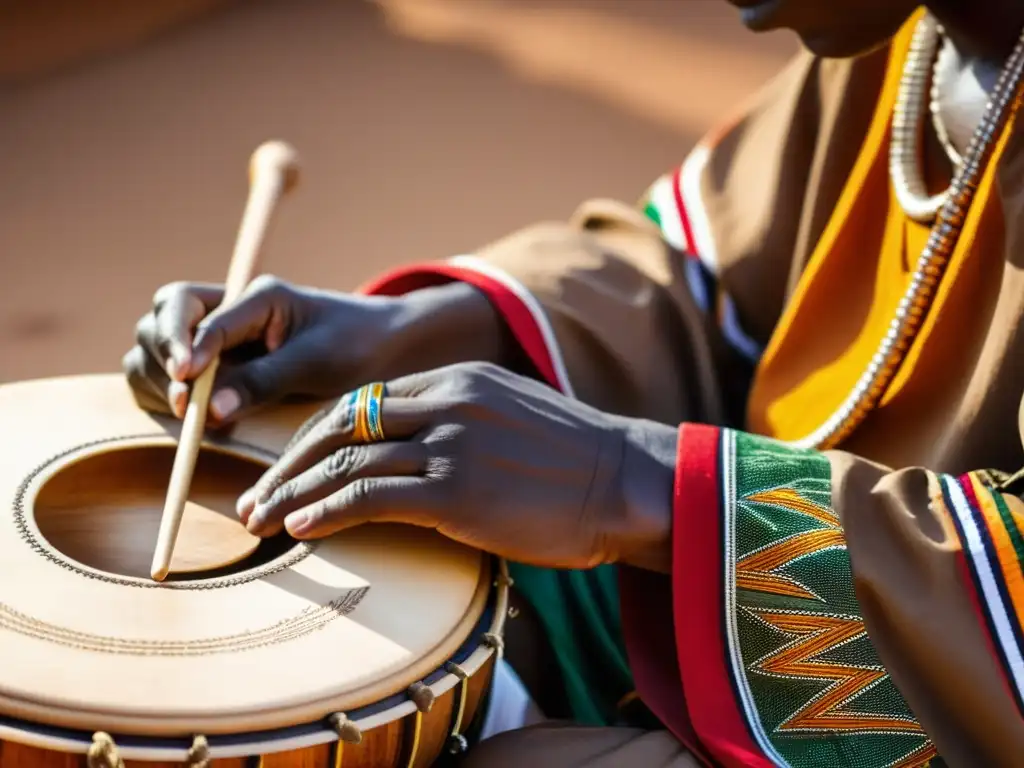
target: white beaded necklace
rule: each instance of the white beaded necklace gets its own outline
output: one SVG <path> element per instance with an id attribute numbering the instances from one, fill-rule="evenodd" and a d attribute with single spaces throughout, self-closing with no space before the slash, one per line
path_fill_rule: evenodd
<path id="1" fill-rule="evenodd" d="M 867 367 L 851 391 L 831 416 L 812 433 L 792 442 L 795 446 L 823 450 L 835 446 L 847 437 L 877 404 L 902 362 L 928 311 L 958 238 L 981 177 L 990 160 L 996 142 L 1010 117 L 1020 105 L 1022 78 L 1024 74 L 1024 32 L 1004 66 L 992 91 L 985 111 L 958 166 L 950 188 L 937 196 L 928 196 L 920 168 L 920 139 L 929 75 L 939 39 L 938 25 L 931 16 L 925 16 L 917 25 L 904 68 L 894 110 L 889 165 L 896 196 L 907 214 L 918 220 L 933 224 L 929 238 L 916 264 L 912 277 L 886 333 Z"/>

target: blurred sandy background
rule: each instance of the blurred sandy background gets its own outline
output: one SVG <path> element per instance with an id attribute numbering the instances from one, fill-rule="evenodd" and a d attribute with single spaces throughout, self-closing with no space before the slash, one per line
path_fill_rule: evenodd
<path id="1" fill-rule="evenodd" d="M 265 270 L 295 281 L 348 290 L 391 264 L 464 252 L 536 219 L 563 217 L 583 198 L 596 195 L 632 200 L 661 172 L 678 163 L 703 131 L 777 71 L 796 47 L 789 35 L 754 36 L 741 29 L 732 9 L 720 0 L 53 0 L 0 0 L 0 381 L 118 369 L 135 321 L 161 283 L 175 279 L 222 280 L 246 193 L 246 164 L 251 150 L 268 137 L 293 141 L 304 159 L 301 188 L 282 206 L 266 253 Z"/>

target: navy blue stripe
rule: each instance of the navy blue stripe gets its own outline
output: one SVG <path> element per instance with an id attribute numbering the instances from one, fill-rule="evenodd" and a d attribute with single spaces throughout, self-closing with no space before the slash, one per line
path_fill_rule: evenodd
<path id="1" fill-rule="evenodd" d="M 1021 706 L 1020 698 L 1016 691 L 1016 687 L 1009 662 L 1002 645 L 992 617 L 991 610 L 982 586 L 973 554 L 968 545 L 968 541 L 956 507 L 949 493 L 947 483 L 958 481 L 948 476 L 944 476 L 940 481 L 944 502 L 949 512 L 962 544 L 962 550 L 968 565 L 968 570 L 982 614 L 985 624 L 990 636 L 994 650 L 1004 669 L 1004 673 L 1007 677 L 1008 686 L 1014 693 L 1018 706 Z M 987 538 L 986 533 L 983 529 L 980 536 L 984 542 Z M 968 508 L 972 507 L 968 499 Z M 962 494 L 964 489 L 960 488 Z"/>

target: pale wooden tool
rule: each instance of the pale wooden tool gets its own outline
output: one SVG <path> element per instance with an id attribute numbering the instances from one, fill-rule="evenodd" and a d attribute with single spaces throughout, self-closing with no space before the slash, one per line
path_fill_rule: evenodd
<path id="1" fill-rule="evenodd" d="M 261 246 L 275 206 L 281 196 L 294 187 L 298 180 L 298 160 L 296 151 L 286 143 L 274 141 L 263 144 L 253 153 L 250 164 L 250 185 L 249 194 L 229 268 L 221 307 L 227 307 L 235 302 L 255 275 Z M 164 580 L 169 572 L 175 544 L 181 524 L 198 455 L 201 445 L 213 386 L 219 361 L 214 359 L 192 386 L 170 479 L 151 569 L 151 577 L 158 582 Z"/>

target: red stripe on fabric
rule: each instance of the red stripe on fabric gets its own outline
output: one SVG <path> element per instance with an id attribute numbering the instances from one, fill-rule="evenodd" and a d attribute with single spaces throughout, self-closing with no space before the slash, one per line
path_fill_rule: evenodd
<path id="1" fill-rule="evenodd" d="M 446 264 L 407 266 L 390 272 L 360 289 L 365 294 L 397 296 L 416 290 L 456 281 L 461 281 L 472 285 L 485 294 L 497 311 L 501 314 L 515 338 L 545 381 L 554 388 L 561 390 L 555 371 L 553 356 L 531 311 L 510 289 L 499 281 L 472 270 Z"/>
<path id="2" fill-rule="evenodd" d="M 709 768 L 714 765 L 700 741 L 692 724 L 677 659 L 676 640 L 673 623 L 665 619 L 672 614 L 672 585 L 670 577 L 660 574 L 624 566 L 619 568 L 620 610 L 624 640 L 635 687 L 645 705 L 658 719 L 701 763 Z"/>
<path id="3" fill-rule="evenodd" d="M 692 225 L 687 212 L 682 193 L 681 183 L 682 165 L 672 174 L 672 189 L 684 236 L 686 240 L 687 255 L 695 258 L 699 257 L 692 229 Z"/>
<path id="4" fill-rule="evenodd" d="M 692 704 L 691 719 L 701 741 L 718 761 L 726 766 L 769 768 L 773 765 L 753 740 L 735 694 L 723 633 L 725 602 L 723 578 L 724 550 L 721 533 L 722 506 L 719 473 L 721 454 L 721 429 L 706 425 L 685 424 L 680 428 L 674 507 L 673 587 L 678 657 L 687 698 Z"/>
<path id="5" fill-rule="evenodd" d="M 956 481 L 971 507 L 979 512 L 980 516 L 984 519 L 985 517 L 976 494 L 969 473 L 956 477 Z"/>

